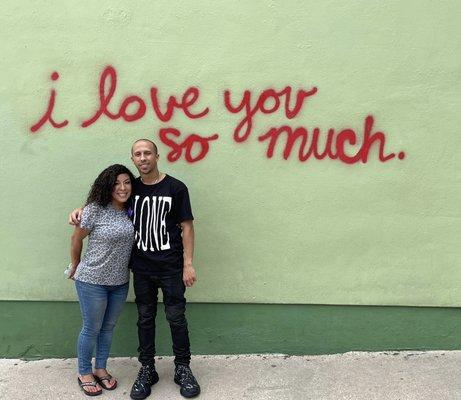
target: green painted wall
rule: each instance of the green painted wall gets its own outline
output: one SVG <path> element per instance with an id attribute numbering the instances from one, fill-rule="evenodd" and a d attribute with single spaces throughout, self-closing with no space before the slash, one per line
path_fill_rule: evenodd
<path id="1" fill-rule="evenodd" d="M 324 354 L 345 352 L 352 350 L 375 351 L 398 350 L 449 350 L 461 348 L 461 309 L 448 308 L 341 306 L 243 304 L 211 304 L 195 303 L 188 306 L 189 324 L 193 354 L 230 354 L 263 353 L 302 354 Z M 76 338 L 80 328 L 79 304 L 71 302 L 11 302 L 2 301 L 0 305 L 0 356 L 10 358 L 26 358 L 75 357 Z M 116 327 L 111 354 L 115 356 L 137 356 L 136 309 L 134 303 L 128 303 Z M 157 319 L 158 323 L 157 350 L 159 355 L 171 355 L 171 341 L 163 312 L 159 312 Z"/>
<path id="2" fill-rule="evenodd" d="M 268 1 L 236 2 L 219 1 L 139 2 L 119 1 L 41 2 L 4 0 L 0 20 L 2 61 L 0 68 L 0 127 L 1 161 L 0 300 L 75 301 L 74 288 L 61 274 L 68 261 L 70 229 L 66 223 L 69 210 L 82 204 L 90 184 L 101 169 L 114 162 L 129 164 L 129 146 L 134 139 L 146 136 L 160 143 L 161 169 L 188 183 L 196 216 L 198 284 L 187 294 L 192 302 L 444 306 L 460 306 L 460 197 L 461 55 L 460 1 Z M 295 149 L 287 161 L 282 158 L 283 143 L 278 144 L 273 158 L 266 158 L 267 143 L 257 139 L 271 127 L 285 125 L 337 130 L 353 128 L 361 139 L 366 115 L 375 117 L 374 130 L 386 134 L 385 154 L 405 152 L 406 158 L 379 162 L 377 148 L 372 149 L 367 163 L 346 164 L 332 159 L 299 161 Z M 234 103 L 246 88 L 255 96 L 268 87 L 280 90 L 289 84 L 295 89 L 318 87 L 295 119 L 288 120 L 282 112 L 254 116 L 252 135 L 243 144 L 233 141 L 233 131 L 242 117 L 225 111 L 222 92 L 232 90 Z M 103 117 L 86 129 L 79 125 L 98 109 L 98 78 L 106 65 L 114 65 L 118 74 L 117 90 L 110 107 L 115 112 L 128 94 L 142 97 L 149 104 L 145 117 L 133 123 Z M 210 107 L 207 117 L 193 120 L 177 113 L 171 121 L 163 123 L 156 118 L 149 103 L 149 87 L 158 86 L 162 101 L 194 85 L 201 90 L 194 112 Z M 158 139 L 162 126 L 180 129 L 182 138 L 194 132 L 204 136 L 219 133 L 204 160 L 190 164 L 182 157 L 174 163 L 165 159 L 171 149 Z M 52 87 L 56 90 L 55 121 L 69 120 L 68 126 L 57 130 L 46 124 L 34 134 L 29 129 L 43 116 Z M 361 145 L 346 145 L 346 152 L 352 157 Z M 60 72 L 57 82 L 49 80 L 53 70 Z"/>

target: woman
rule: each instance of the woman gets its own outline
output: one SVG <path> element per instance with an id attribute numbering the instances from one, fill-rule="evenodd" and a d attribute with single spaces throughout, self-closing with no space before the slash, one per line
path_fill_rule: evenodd
<path id="1" fill-rule="evenodd" d="M 117 381 L 105 370 L 112 339 L 113 330 L 127 296 L 129 281 L 128 265 L 134 237 L 134 229 L 128 215 L 128 207 L 134 181 L 134 176 L 125 166 L 116 164 L 105 169 L 96 179 L 90 191 L 83 212 L 80 226 L 76 226 L 71 239 L 71 269 L 69 278 L 74 279 L 82 315 L 83 326 L 78 338 L 77 352 L 78 356 L 78 383 L 86 395 L 94 396 L 102 394 L 102 389 L 111 390 L 116 389 Z M 89 236 L 87 250 L 81 260 L 83 239 Z M 93 372 L 91 360 L 95 349 L 95 368 Z"/>

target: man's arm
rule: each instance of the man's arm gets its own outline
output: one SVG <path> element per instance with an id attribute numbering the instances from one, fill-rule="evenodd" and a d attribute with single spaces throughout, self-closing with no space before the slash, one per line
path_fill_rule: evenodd
<path id="1" fill-rule="evenodd" d="M 69 221 L 68 221 L 70 225 L 79 225 L 80 223 L 83 210 L 83 208 L 78 208 L 74 210 L 69 215 Z"/>
<path id="2" fill-rule="evenodd" d="M 186 287 L 191 287 L 195 283 L 196 279 L 196 273 L 193 264 L 194 240 L 194 235 L 193 220 L 188 220 L 181 223 L 182 231 L 182 238 L 184 253 L 183 276 L 183 281 Z"/>

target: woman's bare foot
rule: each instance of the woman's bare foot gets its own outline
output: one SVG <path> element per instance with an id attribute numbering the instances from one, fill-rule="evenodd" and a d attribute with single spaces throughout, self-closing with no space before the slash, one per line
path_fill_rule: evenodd
<path id="1" fill-rule="evenodd" d="M 117 384 L 117 380 L 110 375 L 106 369 L 95 369 L 94 371 L 94 375 L 96 378 L 103 379 L 103 380 L 99 382 L 102 386 L 105 389 L 110 390 L 115 388 Z M 109 376 L 109 379 L 105 379 L 103 378 L 108 378 Z"/>

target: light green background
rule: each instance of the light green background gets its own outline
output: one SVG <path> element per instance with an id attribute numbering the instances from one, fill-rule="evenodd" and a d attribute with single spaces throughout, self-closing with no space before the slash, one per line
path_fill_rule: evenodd
<path id="1" fill-rule="evenodd" d="M 181 161 L 171 164 L 164 159 L 168 149 L 160 144 L 160 169 L 188 183 L 196 221 L 196 264 L 199 280 L 187 298 L 199 302 L 357 304 L 461 306 L 460 236 L 461 52 L 460 1 L 246 1 L 142 2 L 116 1 L 3 1 L 0 19 L 0 127 L 1 163 L 0 300 L 74 300 L 72 285 L 61 274 L 68 262 L 70 228 L 66 223 L 69 211 L 83 202 L 90 184 L 102 169 L 115 162 L 130 164 L 129 151 L 133 139 L 146 136 L 158 142 L 159 123 L 149 109 L 144 119 L 131 124 L 103 119 L 85 130 L 78 125 L 96 110 L 98 77 L 107 63 L 117 67 L 119 81 L 114 105 L 129 93 L 148 98 L 150 86 L 159 86 L 161 95 L 180 93 L 193 84 L 202 90 L 200 104 L 210 106 L 210 116 L 193 122 L 179 115 L 169 124 L 186 133 L 221 134 L 205 160 L 191 165 Z M 373 113 L 377 128 L 387 134 L 386 151 L 406 151 L 406 159 L 379 163 L 375 151 L 367 164 L 347 165 L 331 160 L 300 162 L 295 159 L 265 158 L 266 146 L 256 140 L 270 126 L 287 123 L 281 114 L 256 118 L 255 131 L 247 143 L 237 145 L 231 137 L 238 118 L 223 111 L 222 91 L 229 88 L 237 94 L 248 88 L 255 93 L 268 87 L 281 88 L 287 85 L 320 88 L 291 126 L 353 128 L 360 132 L 365 116 Z M 51 86 L 58 90 L 55 119 L 69 118 L 69 127 L 58 130 L 45 127 L 33 136 L 28 129 L 44 112 Z M 60 72 L 60 80 L 53 86 L 48 78 L 54 69 Z"/>

